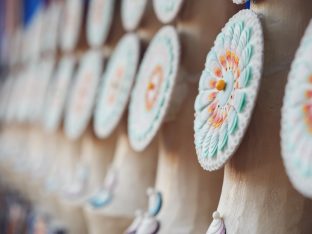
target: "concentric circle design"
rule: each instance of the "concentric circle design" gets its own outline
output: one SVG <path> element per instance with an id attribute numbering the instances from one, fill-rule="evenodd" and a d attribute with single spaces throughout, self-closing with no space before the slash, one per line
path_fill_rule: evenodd
<path id="1" fill-rule="evenodd" d="M 56 130 L 60 125 L 66 101 L 69 91 L 69 86 L 73 75 L 75 64 L 75 58 L 68 56 L 63 57 L 59 63 L 58 68 L 55 75 L 55 79 L 53 80 L 47 100 L 46 104 L 44 120 L 44 124 L 47 131 L 52 132 Z"/>
<path id="2" fill-rule="evenodd" d="M 43 20 L 43 28 L 41 34 L 42 39 L 41 46 L 41 51 L 45 52 L 56 53 L 58 43 L 61 19 L 62 7 L 62 3 L 57 1 L 55 1 L 50 4 L 43 14 L 44 19 Z M 44 26 L 49 25 L 49 28 Z"/>
<path id="3" fill-rule="evenodd" d="M 99 79 L 102 68 L 102 57 L 99 51 L 90 51 L 85 54 L 80 63 L 76 77 L 76 80 L 69 100 L 67 112 L 65 118 L 65 132 L 68 137 L 72 139 L 76 139 L 79 138 L 85 129 L 91 117 L 97 89 Z"/>
<path id="4" fill-rule="evenodd" d="M 87 26 L 87 37 L 89 45 L 95 47 L 101 46 L 106 40 L 109 34 L 112 23 L 115 4 L 115 0 L 91 0 L 90 3 L 88 15 Z"/>
<path id="5" fill-rule="evenodd" d="M 178 36 L 176 30 L 171 26 L 165 26 L 155 35 L 146 52 L 138 72 L 137 80 L 132 95 L 129 109 L 128 132 L 131 144 L 134 149 L 139 151 L 142 150 L 150 143 L 157 132 L 166 115 L 174 88 L 176 83 L 179 63 L 180 59 L 180 46 Z"/>
<path id="6" fill-rule="evenodd" d="M 312 21 L 311 21 L 302 40 L 291 67 L 286 88 L 282 111 L 281 136 L 282 154 L 287 173 L 294 187 L 304 195 L 308 197 L 312 198 Z"/>
<path id="7" fill-rule="evenodd" d="M 255 103 L 261 76 L 263 59 L 263 36 L 260 22 L 256 14 L 249 10 L 242 10 L 231 18 L 217 38 L 213 47 L 209 53 L 206 60 L 205 68 L 201 76 L 199 86 L 199 93 L 196 99 L 195 106 L 195 120 L 194 124 L 195 136 L 195 144 L 199 162 L 203 168 L 209 171 L 219 169 L 228 160 L 238 147 L 246 129 Z"/>
<path id="8" fill-rule="evenodd" d="M 153 0 L 154 8 L 157 16 L 160 21 L 164 23 L 168 23 L 172 21 L 177 15 L 181 8 L 184 1 L 185 0 Z"/>
<path id="9" fill-rule="evenodd" d="M 142 19 L 148 0 L 124 0 L 122 1 L 121 12 L 121 17 L 123 26 L 127 31 L 131 31 L 137 28 L 139 25 Z"/>
<path id="10" fill-rule="evenodd" d="M 128 34 L 121 39 L 116 48 L 108 64 L 102 80 L 102 84 L 100 90 L 95 112 L 95 132 L 98 137 L 108 137 L 117 125 L 121 118 L 127 105 L 139 61 L 140 50 L 139 39 L 135 34 Z"/>
<path id="11" fill-rule="evenodd" d="M 83 14 L 83 1 L 75 0 L 67 0 L 65 4 L 64 15 L 64 22 L 60 23 L 63 25 L 62 28 L 60 45 L 62 50 L 65 51 L 71 51 L 77 46 L 79 38 L 80 30 L 82 22 Z"/>

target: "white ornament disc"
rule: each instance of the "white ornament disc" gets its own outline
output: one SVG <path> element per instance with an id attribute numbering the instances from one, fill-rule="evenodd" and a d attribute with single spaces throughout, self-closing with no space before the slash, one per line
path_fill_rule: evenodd
<path id="1" fill-rule="evenodd" d="M 114 7 L 115 1 L 113 0 L 91 0 L 90 2 L 87 23 L 87 39 L 90 46 L 95 47 L 101 46 L 106 40 L 109 34 L 113 18 Z"/>
<path id="2" fill-rule="evenodd" d="M 61 30 L 61 36 L 60 45 L 62 50 L 65 51 L 72 51 L 77 46 L 79 38 L 82 21 L 83 15 L 84 0 L 68 0 L 66 1 L 65 2 L 65 6 L 63 14 L 63 18 L 61 24 L 62 25 Z"/>
<path id="3" fill-rule="evenodd" d="M 60 29 L 62 6 L 64 5 L 60 2 L 56 1 L 53 1 L 44 12 L 43 19 L 43 27 L 41 35 L 42 37 L 42 46 L 41 50 L 44 52 L 56 53 L 58 42 Z M 48 27 L 45 26 L 48 25 Z"/>
<path id="4" fill-rule="evenodd" d="M 49 92 L 49 96 L 47 98 L 44 116 L 44 123 L 46 130 L 51 132 L 56 130 L 60 125 L 67 97 L 69 92 L 69 87 L 73 74 L 75 66 L 75 59 L 69 56 L 65 56 L 60 60 L 54 79 L 51 84 Z"/>
<path id="5" fill-rule="evenodd" d="M 199 84 L 199 93 L 196 99 L 195 106 L 195 119 L 194 123 L 195 137 L 195 145 L 199 162 L 203 168 L 210 171 L 218 169 L 226 163 L 237 149 L 243 137 L 248 125 L 256 99 L 262 71 L 263 59 L 263 36 L 261 24 L 256 14 L 249 10 L 242 10 L 231 18 L 217 38 L 212 49 L 208 54 L 205 65 L 205 69 L 202 73 Z"/>
<path id="6" fill-rule="evenodd" d="M 80 137 L 83 132 L 86 128 L 91 117 L 98 85 L 103 63 L 102 57 L 99 51 L 88 51 L 83 57 L 79 65 L 74 86 L 70 96 L 67 111 L 65 118 L 65 132 L 68 137 L 72 139 L 76 139 Z"/>
<path id="7" fill-rule="evenodd" d="M 180 45 L 178 36 L 176 30 L 171 26 L 165 26 L 158 32 L 151 42 L 145 54 L 139 69 L 135 86 L 131 98 L 129 109 L 128 128 L 128 132 L 131 145 L 135 150 L 141 151 L 150 143 L 156 134 L 168 111 L 171 98 L 177 79 L 178 67 L 180 59 Z"/>
<path id="8" fill-rule="evenodd" d="M 33 73 L 31 78 L 31 82 L 30 89 L 28 90 L 30 98 L 30 102 L 28 104 L 29 119 L 33 121 L 42 120 L 44 112 L 45 101 L 47 96 L 49 84 L 54 75 L 56 62 L 54 57 L 50 56 L 45 58 L 41 60 L 39 64 L 33 64 Z"/>
<path id="9" fill-rule="evenodd" d="M 312 21 L 311 21 L 306 31 L 291 67 L 291 70 L 288 77 L 282 111 L 281 138 L 282 154 L 287 173 L 294 187 L 304 195 L 312 199 Z"/>
<path id="10" fill-rule="evenodd" d="M 185 0 L 153 0 L 153 3 L 156 15 L 161 22 L 164 23 L 168 23 L 172 21 L 177 15 L 181 8 L 184 1 Z"/>
<path id="11" fill-rule="evenodd" d="M 137 28 L 141 21 L 148 2 L 148 0 L 124 0 L 122 1 L 121 10 L 121 17 L 123 26 L 127 31 L 131 31 Z"/>
<path id="12" fill-rule="evenodd" d="M 127 105 L 139 61 L 140 51 L 139 38 L 134 34 L 128 34 L 120 40 L 109 61 L 104 73 L 102 80 L 102 85 L 100 86 L 99 95 L 95 111 L 95 119 L 94 124 L 95 132 L 98 137 L 108 137 L 116 127 L 122 116 Z"/>

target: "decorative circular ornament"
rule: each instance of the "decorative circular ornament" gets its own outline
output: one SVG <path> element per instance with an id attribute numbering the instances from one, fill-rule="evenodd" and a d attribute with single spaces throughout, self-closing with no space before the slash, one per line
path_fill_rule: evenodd
<path id="1" fill-rule="evenodd" d="M 155 8 L 156 15 L 161 22 L 164 23 L 168 23 L 172 21 L 177 15 L 181 8 L 184 1 L 185 0 L 153 0 L 154 10 Z"/>
<path id="2" fill-rule="evenodd" d="M 95 132 L 98 137 L 108 137 L 118 124 L 127 105 L 139 60 L 140 50 L 139 40 L 135 34 L 130 34 L 123 37 L 118 44 L 106 68 L 106 70 L 103 76 L 103 82 L 101 86 L 98 100 L 95 111 Z"/>
<path id="3" fill-rule="evenodd" d="M 65 3 L 63 24 L 61 34 L 61 49 L 64 51 L 71 51 L 76 47 L 78 43 L 81 25 L 82 23 L 84 2 L 81 0 L 67 0 Z"/>
<path id="4" fill-rule="evenodd" d="M 51 131 L 55 131 L 60 125 L 62 118 L 61 118 L 63 113 L 66 101 L 66 97 L 68 96 L 70 82 L 72 78 L 74 70 L 75 64 L 75 58 L 68 56 L 63 57 L 59 63 L 58 68 L 56 72 L 55 79 L 52 83 L 51 87 L 50 94 L 47 99 L 44 123 L 46 130 Z"/>
<path id="5" fill-rule="evenodd" d="M 132 94 L 129 108 L 128 129 L 130 143 L 135 150 L 141 151 L 150 143 L 157 132 L 168 111 L 171 98 L 177 80 L 178 68 L 180 57 L 180 46 L 178 36 L 176 30 L 171 26 L 165 26 L 155 36 L 147 49 L 139 69 L 135 86 Z"/>
<path id="6" fill-rule="evenodd" d="M 113 18 L 114 7 L 115 1 L 113 0 L 91 0 L 90 3 L 87 22 L 87 39 L 90 46 L 95 47 L 101 46 L 106 40 L 109 34 Z"/>
<path id="7" fill-rule="evenodd" d="M 57 49 L 57 45 L 59 36 L 60 18 L 62 10 L 62 6 L 63 6 L 61 2 L 53 1 L 55 2 L 51 2 L 51 3 L 45 11 L 44 14 L 44 22 L 42 37 L 42 46 L 41 50 L 44 52 L 50 52 L 55 53 Z M 44 27 L 45 25 L 49 25 L 48 27 Z"/>
<path id="8" fill-rule="evenodd" d="M 123 26 L 127 31 L 131 31 L 137 28 L 141 21 L 148 2 L 148 0 L 124 0 L 122 1 L 121 12 L 121 17 Z"/>
<path id="9" fill-rule="evenodd" d="M 242 10 L 231 18 L 217 38 L 212 48 L 207 57 L 204 70 L 202 73 L 199 84 L 199 93 L 195 102 L 195 119 L 194 123 L 195 137 L 195 145 L 199 162 L 204 169 L 211 171 L 221 168 L 233 154 L 238 147 L 243 137 L 248 125 L 250 119 L 257 95 L 261 77 L 263 61 L 263 36 L 261 24 L 256 14 L 249 10 Z"/>
<path id="10" fill-rule="evenodd" d="M 68 109 L 65 118 L 65 131 L 67 136 L 72 139 L 76 139 L 82 134 L 86 127 L 92 115 L 92 111 L 94 103 L 99 79 L 102 68 L 102 57 L 99 51 L 90 51 L 85 54 L 80 63 L 76 77 L 76 79 L 69 101 Z"/>
<path id="11" fill-rule="evenodd" d="M 281 133 L 281 138 L 282 154 L 287 173 L 294 187 L 304 195 L 308 197 L 312 198 L 312 114 L 312 20 L 310 23 L 306 31 L 291 67 L 291 70 L 288 77 L 282 110 Z"/>
<path id="12" fill-rule="evenodd" d="M 162 205 L 163 201 L 161 192 L 160 192 L 153 188 L 149 188 L 147 191 L 147 194 L 149 198 L 148 209 L 147 213 L 151 216 L 155 216 L 160 212 Z"/>

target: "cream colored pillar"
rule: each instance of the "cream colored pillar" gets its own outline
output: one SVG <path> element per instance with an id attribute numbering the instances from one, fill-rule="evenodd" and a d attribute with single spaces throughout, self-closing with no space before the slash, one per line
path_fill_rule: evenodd
<path id="1" fill-rule="evenodd" d="M 161 130 L 161 137 L 156 187 L 163 195 L 163 206 L 158 217 L 161 223 L 160 233 L 180 234 L 185 233 L 204 233 L 207 221 L 211 220 L 210 213 L 216 209 L 222 185 L 223 171 L 208 173 L 203 170 L 197 163 L 193 140 L 193 120 L 194 116 L 193 109 L 194 98 L 198 88 L 192 85 L 189 92 L 188 97 L 184 104 L 183 109 L 178 114 L 178 119 L 171 123 L 164 124 Z"/>
<path id="2" fill-rule="evenodd" d="M 242 143 L 237 152 L 226 166 L 222 192 L 218 210 L 224 219 L 227 233 L 270 233 L 283 234 L 310 233 L 312 229 L 311 215 L 312 209 L 312 201 L 305 198 L 293 189 L 285 173 L 280 152 L 280 115 L 285 84 L 291 63 L 305 28 L 312 15 L 312 2 L 308 0 L 278 0 L 260 1 L 252 4 L 252 10 L 258 14 L 263 21 L 265 53 L 264 60 L 264 71 L 256 107 L 249 127 Z"/>
<path id="3" fill-rule="evenodd" d="M 143 209 L 147 207 L 146 189 L 149 187 L 154 185 L 157 162 L 157 142 L 155 142 L 142 152 L 138 153 L 133 151 L 130 147 L 124 124 L 123 125 L 117 141 L 117 146 L 112 166 L 116 172 L 117 176 L 116 181 L 116 185 L 111 203 L 102 208 L 96 209 L 88 205 L 85 206 L 85 211 L 88 221 L 88 231 L 92 234 L 101 234 L 103 233 L 118 234 L 122 233 L 132 221 L 134 214 L 137 209 Z"/>

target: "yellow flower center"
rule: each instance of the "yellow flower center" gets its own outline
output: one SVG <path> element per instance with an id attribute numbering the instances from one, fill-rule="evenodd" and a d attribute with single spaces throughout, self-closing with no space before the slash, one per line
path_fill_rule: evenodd
<path id="1" fill-rule="evenodd" d="M 217 81 L 216 85 L 216 89 L 220 91 L 224 90 L 226 85 L 226 82 L 222 79 L 221 79 Z"/>

